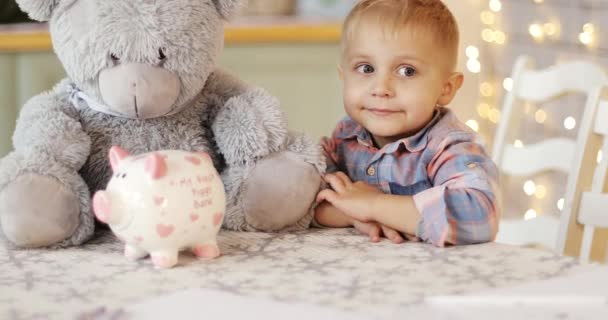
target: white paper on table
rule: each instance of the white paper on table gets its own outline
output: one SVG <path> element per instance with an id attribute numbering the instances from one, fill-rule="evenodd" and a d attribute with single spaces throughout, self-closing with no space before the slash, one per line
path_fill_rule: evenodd
<path id="1" fill-rule="evenodd" d="M 480 293 L 455 296 L 435 296 L 426 298 L 426 302 L 431 305 L 441 306 L 454 305 L 488 305 L 492 304 L 499 305 L 555 305 L 608 306 L 608 267 L 602 266 L 590 266 L 579 272 L 561 277 L 526 284 L 507 288 L 503 288 L 485 291 Z"/>
<path id="2" fill-rule="evenodd" d="M 248 319 L 283 320 L 287 319 L 300 320 L 365 320 L 356 314 L 314 305 L 279 302 L 268 299 L 252 297 L 247 297 L 219 291 L 204 289 L 192 289 L 145 301 L 125 310 L 129 320 L 153 320 L 178 319 L 182 320 L 199 319 L 230 319 L 239 320 Z"/>
<path id="3" fill-rule="evenodd" d="M 428 319 L 465 320 L 487 319 L 489 316 L 492 320 L 535 319 L 552 319 L 603 320 L 608 319 L 608 267 L 602 266 L 588 266 L 576 273 L 565 276 L 512 287 L 489 290 L 471 294 L 447 296 L 430 296 L 425 299 L 425 304 L 401 311 L 407 313 L 411 316 L 424 316 Z"/>

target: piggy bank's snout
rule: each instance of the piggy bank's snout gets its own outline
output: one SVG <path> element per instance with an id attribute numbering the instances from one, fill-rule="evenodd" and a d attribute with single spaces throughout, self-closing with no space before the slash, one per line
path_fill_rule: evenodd
<path id="1" fill-rule="evenodd" d="M 107 192 L 103 191 L 97 191 L 93 198 L 93 210 L 95 215 L 100 221 L 108 224 L 112 215 L 111 208 L 111 202 Z"/>

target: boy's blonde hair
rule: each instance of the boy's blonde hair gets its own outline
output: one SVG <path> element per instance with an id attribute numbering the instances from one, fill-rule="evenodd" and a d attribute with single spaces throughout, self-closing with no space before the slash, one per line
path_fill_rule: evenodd
<path id="1" fill-rule="evenodd" d="M 360 0 L 353 8 L 344 21 L 342 33 L 342 47 L 344 49 L 353 31 L 358 25 L 362 18 L 376 18 L 379 24 L 391 28 L 390 32 L 399 32 L 405 27 L 414 27 L 416 33 L 420 31 L 427 36 L 433 37 L 433 41 L 445 51 L 445 56 L 448 57 L 451 69 L 455 67 L 458 58 L 459 32 L 457 23 L 452 13 L 441 0 Z"/>

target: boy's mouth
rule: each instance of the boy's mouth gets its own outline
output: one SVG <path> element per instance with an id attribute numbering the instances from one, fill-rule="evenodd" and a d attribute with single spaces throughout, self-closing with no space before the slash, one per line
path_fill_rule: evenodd
<path id="1" fill-rule="evenodd" d="M 364 109 L 371 113 L 378 116 L 389 116 L 399 112 L 399 111 L 391 109 L 381 108 L 366 108 Z"/>

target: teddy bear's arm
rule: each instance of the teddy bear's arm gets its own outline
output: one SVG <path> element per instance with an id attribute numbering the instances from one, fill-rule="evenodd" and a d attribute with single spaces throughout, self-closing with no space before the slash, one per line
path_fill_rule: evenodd
<path id="1" fill-rule="evenodd" d="M 0 224 L 3 233 L 9 241 L 20 247 L 68 246 L 82 243 L 92 235 L 94 227 L 94 221 L 90 211 L 90 194 L 86 184 L 78 172 L 88 158 L 91 141 L 81 126 L 78 116 L 78 111 L 69 104 L 68 95 L 61 85 L 54 90 L 41 94 L 29 100 L 21 111 L 13 138 L 15 150 L 0 161 Z"/>
<path id="2" fill-rule="evenodd" d="M 212 122 L 212 128 L 219 150 L 228 164 L 237 164 L 252 161 L 259 159 L 284 148 L 287 141 L 288 134 L 286 117 L 280 108 L 278 99 L 271 95 L 263 89 L 248 85 L 225 72 L 218 69 L 210 79 L 214 84 L 208 85 L 210 90 L 221 97 L 220 101 L 225 102 L 219 108 Z"/>
<path id="3" fill-rule="evenodd" d="M 85 163 L 89 155 L 91 142 L 89 136 L 82 128 L 77 111 L 69 101 L 67 93 L 59 86 L 52 91 L 41 94 L 30 99 L 21 110 L 13 137 L 13 143 L 16 153 L 44 153 L 50 155 L 62 164 L 73 170 L 79 170 Z"/>
<path id="4" fill-rule="evenodd" d="M 320 173 L 324 172 L 324 161 L 317 144 L 304 135 L 288 132 L 285 116 L 281 110 L 277 99 L 261 89 L 243 86 L 229 86 L 235 80 L 224 75 L 213 79 L 218 82 L 212 87 L 221 89 L 214 92 L 223 92 L 220 101 L 225 101 L 219 108 L 212 124 L 213 133 L 220 153 L 224 156 L 227 166 L 221 175 L 227 192 L 227 206 L 224 227 L 235 230 L 247 230 L 270 231 L 307 228 L 311 220 L 315 196 L 321 185 Z"/>

